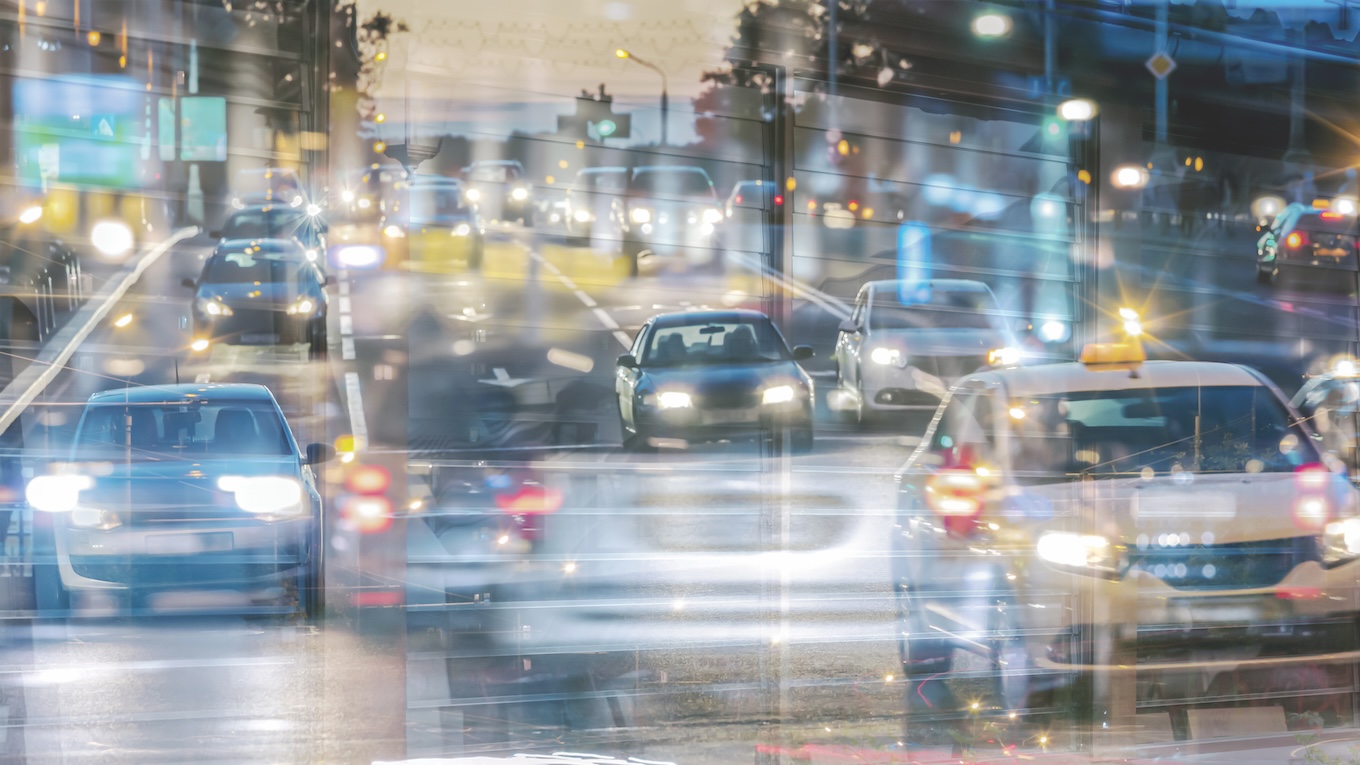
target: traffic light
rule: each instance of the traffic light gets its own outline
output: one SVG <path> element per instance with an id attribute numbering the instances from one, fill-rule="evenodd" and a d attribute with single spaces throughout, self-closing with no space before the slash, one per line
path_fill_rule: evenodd
<path id="1" fill-rule="evenodd" d="M 558 134 L 575 138 L 589 138 L 602 141 L 607 138 L 629 138 L 631 128 L 631 115 L 615 113 L 612 108 L 612 96 L 607 94 L 601 84 L 598 95 L 592 95 L 585 91 L 576 100 L 576 114 L 558 117 Z"/>

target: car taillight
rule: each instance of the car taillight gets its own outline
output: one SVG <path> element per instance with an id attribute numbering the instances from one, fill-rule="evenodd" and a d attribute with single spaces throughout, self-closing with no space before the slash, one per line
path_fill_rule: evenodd
<path id="1" fill-rule="evenodd" d="M 550 487 L 523 485 L 514 494 L 498 494 L 495 498 L 496 506 L 504 512 L 514 514 L 542 514 L 555 512 L 561 507 L 563 498 L 562 491 Z"/>
<path id="2" fill-rule="evenodd" d="M 1301 232 L 1292 232 L 1286 237 L 1285 242 L 1286 246 L 1292 249 L 1297 249 L 1307 244 L 1308 240 L 1305 234 Z"/>
<path id="3" fill-rule="evenodd" d="M 942 469 L 928 479 L 925 488 L 927 505 L 937 514 L 941 516 L 946 531 L 953 535 L 968 536 L 976 529 L 976 520 L 983 510 L 993 479 L 987 468 L 960 467 Z"/>
<path id="4" fill-rule="evenodd" d="M 1296 496 L 1291 510 L 1295 524 L 1304 530 L 1319 531 L 1325 527 L 1331 516 L 1331 504 L 1328 496 L 1328 489 L 1332 479 L 1330 470 L 1325 465 L 1318 463 L 1307 463 L 1296 468 L 1294 475 L 1296 490 Z"/>

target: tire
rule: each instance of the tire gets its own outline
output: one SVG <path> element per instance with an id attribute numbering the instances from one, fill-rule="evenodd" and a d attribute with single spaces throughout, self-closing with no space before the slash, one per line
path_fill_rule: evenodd
<path id="1" fill-rule="evenodd" d="M 309 356 L 315 360 L 321 360 L 326 358 L 328 354 L 328 336 L 325 316 L 313 321 L 308 332 Z"/>
<path id="2" fill-rule="evenodd" d="M 307 561 L 299 573 L 297 585 L 299 615 L 310 622 L 319 621 L 325 614 L 325 592 L 323 563 L 318 531 L 308 542 Z"/>
<path id="3" fill-rule="evenodd" d="M 1275 285 L 1277 281 L 1278 269 L 1269 271 L 1258 270 L 1256 277 L 1257 284 L 1265 286 L 1271 286 Z"/>
<path id="4" fill-rule="evenodd" d="M 1015 620 L 1015 613 L 1019 609 L 1013 598 L 1000 598 L 995 605 L 989 630 L 989 658 L 993 665 L 992 678 L 993 689 L 998 704 L 1005 711 L 1020 711 L 1028 708 L 1033 681 L 1032 672 L 1035 666 Z"/>
<path id="5" fill-rule="evenodd" d="M 899 655 L 905 677 L 910 678 L 927 676 L 948 672 L 952 668 L 953 646 L 946 640 L 929 636 L 931 632 L 922 615 L 918 597 L 900 589 L 897 600 L 899 631 Z"/>

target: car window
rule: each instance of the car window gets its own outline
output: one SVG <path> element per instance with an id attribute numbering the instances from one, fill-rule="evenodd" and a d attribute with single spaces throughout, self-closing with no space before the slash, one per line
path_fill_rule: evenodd
<path id="1" fill-rule="evenodd" d="M 790 359 L 787 345 L 768 321 L 739 321 L 735 322 L 707 322 L 678 326 L 658 326 L 653 331 L 642 360 L 644 366 L 678 366 L 744 364 Z"/>
<path id="2" fill-rule="evenodd" d="M 869 311 L 869 327 L 875 329 L 985 329 L 994 327 L 999 319 L 997 306 L 988 292 L 957 290 L 923 287 L 897 292 L 890 290 L 876 290 Z"/>
<path id="3" fill-rule="evenodd" d="M 286 238 L 299 234 L 308 228 L 306 215 L 290 209 L 284 210 L 280 209 L 268 211 L 240 211 L 230 217 L 222 228 L 223 239 Z"/>
<path id="4" fill-rule="evenodd" d="M 478 165 L 470 168 L 467 175 L 468 180 L 484 182 L 504 182 L 516 179 L 520 176 L 516 167 L 509 165 Z"/>
<path id="5" fill-rule="evenodd" d="M 1203 473 L 1287 472 L 1321 459 L 1307 433 L 1292 422 L 1284 404 L 1265 386 L 1185 386 L 1113 391 L 1074 392 L 1069 394 L 1014 398 L 1007 404 L 1012 415 L 1012 461 L 1017 472 L 1043 475 L 1078 473 L 1095 477 L 1167 475 L 1178 472 Z"/>
<path id="6" fill-rule="evenodd" d="M 229 458 L 243 456 L 284 456 L 292 453 L 281 417 L 273 407 L 258 401 L 213 400 L 198 402 L 90 405 L 81 419 L 72 454 L 76 460 L 125 459 L 136 461 Z"/>
<path id="7" fill-rule="evenodd" d="M 241 252 L 230 252 L 214 255 L 210 261 L 203 280 L 206 283 L 272 283 L 285 281 L 289 273 L 297 265 L 285 259 Z"/>
<path id="8" fill-rule="evenodd" d="M 632 191 L 645 194 L 652 194 L 662 196 L 710 196 L 714 194 L 711 181 L 703 170 L 698 168 L 655 169 L 635 171 L 629 186 Z"/>

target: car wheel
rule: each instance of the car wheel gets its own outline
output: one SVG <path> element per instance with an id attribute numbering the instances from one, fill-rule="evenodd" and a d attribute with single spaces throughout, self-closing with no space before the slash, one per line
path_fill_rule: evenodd
<path id="1" fill-rule="evenodd" d="M 313 321 L 308 332 L 309 352 L 311 358 L 319 360 L 327 357 L 328 351 L 328 335 L 325 316 Z"/>
<path id="2" fill-rule="evenodd" d="M 1278 270 L 1258 270 L 1256 280 L 1259 285 L 1271 286 L 1275 284 L 1277 280 Z"/>
<path id="3" fill-rule="evenodd" d="M 1006 598 L 998 601 L 994 606 L 988 640 L 989 658 L 993 665 L 993 687 L 998 704 L 1006 711 L 1019 711 L 1028 708 L 1034 666 L 1016 619 L 1018 608 L 1012 599 Z"/>
<path id="4" fill-rule="evenodd" d="M 318 538 L 319 534 L 313 534 L 308 542 L 307 559 L 306 563 L 299 572 L 297 584 L 298 610 L 301 616 L 310 621 L 319 620 L 324 614 L 324 598 L 325 594 L 321 547 Z"/>

